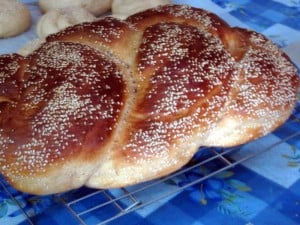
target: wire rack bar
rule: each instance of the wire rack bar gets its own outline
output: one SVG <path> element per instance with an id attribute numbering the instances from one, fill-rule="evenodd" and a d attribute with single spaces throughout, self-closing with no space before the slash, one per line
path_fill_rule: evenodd
<path id="1" fill-rule="evenodd" d="M 207 149 L 213 154 L 208 158 L 194 165 L 190 166 L 170 175 L 158 180 L 148 183 L 147 183 L 136 189 L 134 188 L 122 188 L 122 194 L 112 198 L 110 194 L 109 195 L 110 197 L 108 201 L 80 213 L 77 213 L 76 217 L 79 217 L 81 224 L 86 225 L 88 224 L 81 218 L 85 215 L 94 211 L 101 210 L 101 208 L 109 205 L 113 205 L 120 210 L 114 215 L 108 218 L 106 218 L 101 222 L 95 225 L 103 225 L 116 219 L 126 214 L 142 208 L 173 195 L 182 190 L 200 183 L 207 179 L 212 177 L 223 171 L 227 170 L 250 159 L 270 150 L 275 147 L 287 141 L 292 138 L 300 137 L 300 131 L 282 139 L 263 149 L 257 152 L 250 153 L 243 157 L 235 161 L 231 160 L 230 155 L 241 148 L 237 147 L 223 150 L 212 148 Z M 223 166 L 216 170 L 211 172 L 205 176 L 199 179 L 190 182 L 183 186 L 176 186 L 176 188 L 171 188 L 151 199 L 144 198 L 143 194 L 161 184 L 170 180 L 175 179 L 181 176 L 190 171 L 200 167 L 215 160 L 217 160 L 223 163 Z M 131 199 L 132 203 L 125 207 L 124 209 L 119 202 L 121 202 L 125 199 Z M 72 204 L 77 203 L 78 200 L 67 203 L 67 207 L 72 208 Z M 99 191 L 94 194 L 104 193 L 110 193 L 110 189 L 106 191 Z M 86 196 L 79 198 L 79 201 L 85 200 Z M 87 196 L 90 197 L 95 195 L 93 194 Z"/>
<path id="2" fill-rule="evenodd" d="M 71 206 L 70 208 L 70 205 L 66 202 L 65 202 L 63 198 L 60 198 L 60 200 L 71 213 L 74 217 L 76 219 L 77 219 L 80 224 L 86 224 L 76 212 L 76 210 L 75 212 Z"/>
<path id="3" fill-rule="evenodd" d="M 53 196 L 64 205 L 68 211 L 70 211 L 79 224 L 86 225 L 103 225 L 112 221 L 124 215 L 143 208 L 169 197 L 183 190 L 200 183 L 207 179 L 217 175 L 217 174 L 236 166 L 248 160 L 266 152 L 292 139 L 300 137 L 300 131 L 298 131 L 280 139 L 279 141 L 273 143 L 268 146 L 253 152 L 250 151 L 242 156 L 238 156 L 234 153 L 238 151 L 242 151 L 242 146 L 224 149 L 218 148 L 201 148 L 199 152 L 206 152 L 210 154 L 196 163 L 184 167 L 180 170 L 163 178 L 137 185 L 125 188 L 106 190 L 101 190 L 85 189 L 83 193 L 80 192 L 82 190 L 74 190 L 81 193 L 78 195 L 73 196 L 72 191 Z M 178 182 L 184 178 L 186 174 L 214 162 L 218 162 L 219 167 L 202 177 L 198 179 L 188 182 L 181 186 L 175 185 L 163 185 L 174 182 L 172 181 Z M 18 206 L 26 217 L 30 225 L 34 225 L 29 215 L 25 211 L 20 203 L 7 188 L 6 183 L 4 183 L 0 180 L 0 186 Z M 294 125 L 291 123 L 300 123 L 300 104 L 295 109 L 294 113 L 286 123 L 286 125 Z M 94 224 L 89 223 L 86 218 L 91 214 L 101 217 L 100 223 Z M 148 192 L 152 192 L 161 187 L 162 186 L 168 186 L 163 189 L 159 189 L 158 194 L 154 196 L 148 197 Z M 85 203 L 88 199 L 92 199 L 95 204 L 86 206 Z M 234 155 L 234 159 L 231 157 Z"/>
<path id="4" fill-rule="evenodd" d="M 124 188 L 120 189 L 124 192 L 124 194 L 121 198 L 117 199 L 108 194 L 108 192 L 106 191 L 97 192 L 97 194 L 101 193 L 105 195 L 109 200 L 108 201 L 101 204 L 88 209 L 77 214 L 79 216 L 81 216 L 88 213 L 98 209 L 107 206 L 105 205 L 114 204 L 121 212 L 125 212 L 128 211 L 132 208 L 141 203 Z M 129 206 L 127 208 L 123 208 L 117 201 L 123 198 L 127 198 L 128 196 L 132 201 L 133 203 Z M 70 207 L 75 203 L 67 203 Z M 87 198 L 83 198 L 81 199 L 85 199 Z"/>
<path id="5" fill-rule="evenodd" d="M 4 183 L 0 181 L 0 184 L 2 188 L 8 195 L 13 202 L 14 200 L 14 203 L 18 206 L 22 213 L 24 215 L 27 220 L 27 221 L 30 225 L 34 225 L 34 224 L 31 220 L 27 213 L 24 210 L 22 206 L 18 200 L 14 197 L 4 184 Z"/>
<path id="6" fill-rule="evenodd" d="M 209 157 L 195 164 L 185 167 L 178 171 L 163 178 L 132 187 L 109 190 L 95 190 L 80 197 L 73 199 L 64 198 L 68 193 L 59 194 L 55 196 L 77 220 L 79 224 L 86 225 L 103 225 L 112 221 L 124 215 L 148 206 L 173 195 L 182 190 L 200 183 L 207 179 L 217 175 L 217 174 L 236 166 L 246 161 L 272 149 L 281 144 L 284 143 L 290 139 L 300 137 L 300 131 L 298 131 L 256 152 L 250 152 L 246 155 L 240 158 L 233 160 L 231 159 L 231 155 L 240 150 L 240 147 L 236 147 L 228 149 L 203 148 L 199 151 L 206 151 L 210 153 Z M 171 180 L 180 180 L 184 174 L 196 169 L 209 163 L 217 161 L 222 163 L 222 166 L 206 175 L 196 180 L 190 182 L 182 186 L 177 186 L 174 188 L 168 188 L 153 198 L 147 198 L 147 193 L 163 183 L 166 183 Z M 98 224 L 91 224 L 86 222 L 85 216 L 91 213 L 96 213 L 107 207 L 113 207 L 115 213 L 104 219 Z M 84 209 L 76 208 L 77 205 L 79 205 L 87 199 L 96 199 L 99 195 L 104 196 L 107 200 L 88 208 Z M 1 187 L 18 206 L 26 217 L 30 225 L 35 225 L 23 209 L 18 200 L 14 198 L 3 182 L 0 182 Z M 289 123 L 300 120 L 297 117 L 295 120 L 289 121 Z"/>

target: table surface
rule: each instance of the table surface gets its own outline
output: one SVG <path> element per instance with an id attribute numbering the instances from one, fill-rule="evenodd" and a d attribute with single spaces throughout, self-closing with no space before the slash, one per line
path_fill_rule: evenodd
<path id="1" fill-rule="evenodd" d="M 259 225 L 263 224 L 272 225 L 295 225 L 300 224 L 300 106 L 299 102 L 291 119 L 276 131 L 258 140 L 243 146 L 231 156 L 233 161 L 256 151 L 267 149 L 257 156 L 242 162 L 233 167 L 206 179 L 202 182 L 188 188 L 184 188 L 143 208 L 136 210 L 108 223 L 108 224 L 151 225 L 171 224 L 176 225 L 230 225 Z M 233 26 L 245 27 L 263 33 L 277 44 L 287 53 L 298 68 L 300 67 L 300 0 L 219 0 L 181 1 L 177 0 L 173 3 L 190 5 L 207 9 L 217 14 Z M 12 188 L 3 180 L 0 186 L 0 224 L 12 225 L 17 224 L 31 224 L 24 215 L 23 211 L 30 216 L 32 223 L 40 225 L 73 224 L 80 224 L 69 210 L 52 196 L 39 197 L 25 194 L 18 192 Z M 17 37 L 0 40 L 0 54 L 15 52 L 26 43 L 36 37 L 35 31 L 36 21 L 41 16 L 35 0 L 24 0 L 31 10 L 34 22 L 30 30 Z M 162 187 L 157 187 L 155 192 L 160 191 L 164 188 L 171 189 L 175 186 L 181 186 L 185 183 L 203 176 L 219 164 L 209 163 L 185 175 L 186 181 L 164 183 Z M 86 215 L 83 219 L 86 224 L 97 224 L 101 221 L 100 215 L 91 213 Z M 197 156 L 194 161 L 204 160 Z M 18 201 L 13 201 L 8 192 Z M 151 190 L 146 194 L 151 197 Z M 87 188 L 80 191 L 89 191 Z M 20 210 L 20 205 L 24 211 Z"/>

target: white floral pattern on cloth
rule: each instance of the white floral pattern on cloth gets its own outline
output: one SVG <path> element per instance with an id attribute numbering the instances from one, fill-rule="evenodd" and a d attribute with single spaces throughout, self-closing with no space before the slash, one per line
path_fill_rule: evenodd
<path id="1" fill-rule="evenodd" d="M 290 7 L 299 7 L 300 9 L 300 0 L 275 0 L 273 1 L 278 2 L 286 5 Z"/>

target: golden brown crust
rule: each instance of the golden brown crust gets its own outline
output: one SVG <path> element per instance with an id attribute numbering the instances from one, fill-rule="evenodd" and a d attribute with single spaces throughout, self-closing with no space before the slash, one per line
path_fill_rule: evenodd
<path id="1" fill-rule="evenodd" d="M 295 104 L 299 82 L 295 69 L 287 56 L 272 43 L 260 34 L 240 28 L 231 28 L 214 14 L 187 6 L 167 5 L 136 14 L 123 21 L 108 17 L 94 22 L 77 25 L 48 37 L 43 46 L 27 57 L 12 55 L 0 57 L 0 138 L 1 147 L 0 154 L 0 170 L 16 188 L 30 193 L 43 194 L 65 191 L 85 185 L 98 188 L 108 188 L 125 186 L 162 176 L 178 169 L 191 159 L 200 145 L 215 146 L 231 146 L 238 145 L 262 136 L 278 127 L 288 118 Z"/>

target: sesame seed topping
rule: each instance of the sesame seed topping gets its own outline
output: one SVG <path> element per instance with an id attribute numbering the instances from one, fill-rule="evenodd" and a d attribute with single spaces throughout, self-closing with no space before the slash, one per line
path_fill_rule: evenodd
<path id="1" fill-rule="evenodd" d="M 278 47 L 261 35 L 252 31 L 229 27 L 226 23 L 212 13 L 187 6 L 167 5 L 136 14 L 123 21 L 110 17 L 87 23 L 79 24 L 49 36 L 44 44 L 29 56 L 7 55 L 0 58 L 0 171 L 14 182 L 23 182 L 18 178 L 33 180 L 52 178 L 64 180 L 68 185 L 67 189 L 77 187 L 95 178 L 96 187 L 109 187 L 114 181 L 117 185 L 129 184 L 147 179 L 179 167 L 190 158 L 200 145 L 217 146 L 229 146 L 243 143 L 273 130 L 285 121 L 291 112 L 296 101 L 299 81 L 294 67 L 288 58 Z M 45 184 L 35 184 L 47 189 L 47 193 L 56 192 L 56 187 Z M 109 184 L 102 185 L 106 180 L 101 178 L 115 174 L 107 179 Z M 122 173 L 133 168 L 132 174 Z M 101 168 L 112 168 L 103 172 Z M 72 162 L 79 167 L 74 168 Z"/>
<path id="2" fill-rule="evenodd" d="M 7 110 L 20 110 L 26 112 L 33 111 L 29 118 L 24 118 L 28 133 L 24 135 L 25 143 L 19 143 L 14 150 L 15 164 L 6 164 L 5 168 L 10 170 L 10 173 L 19 173 L 13 169 L 16 163 L 18 164 L 17 170 L 21 168 L 25 171 L 34 171 L 43 172 L 46 167 L 58 160 L 63 160 L 66 155 L 73 154 L 81 148 L 89 131 L 94 129 L 95 125 L 99 123 L 105 123 L 107 127 L 101 128 L 104 132 L 98 132 L 99 137 L 98 142 L 104 141 L 105 137 L 109 136 L 120 112 L 122 95 L 123 85 L 122 76 L 115 63 L 105 58 L 100 52 L 96 52 L 92 49 L 78 44 L 51 42 L 52 43 L 46 44 L 33 55 L 30 63 L 34 63 L 35 66 L 27 67 L 25 72 L 28 79 L 23 88 L 25 89 L 22 97 L 23 101 L 16 105 L 15 109 L 11 108 Z M 14 144 L 19 137 L 15 137 L 16 141 L 10 140 L 8 136 L 6 139 L 1 138 L 1 142 L 7 145 L 10 143 Z"/>

